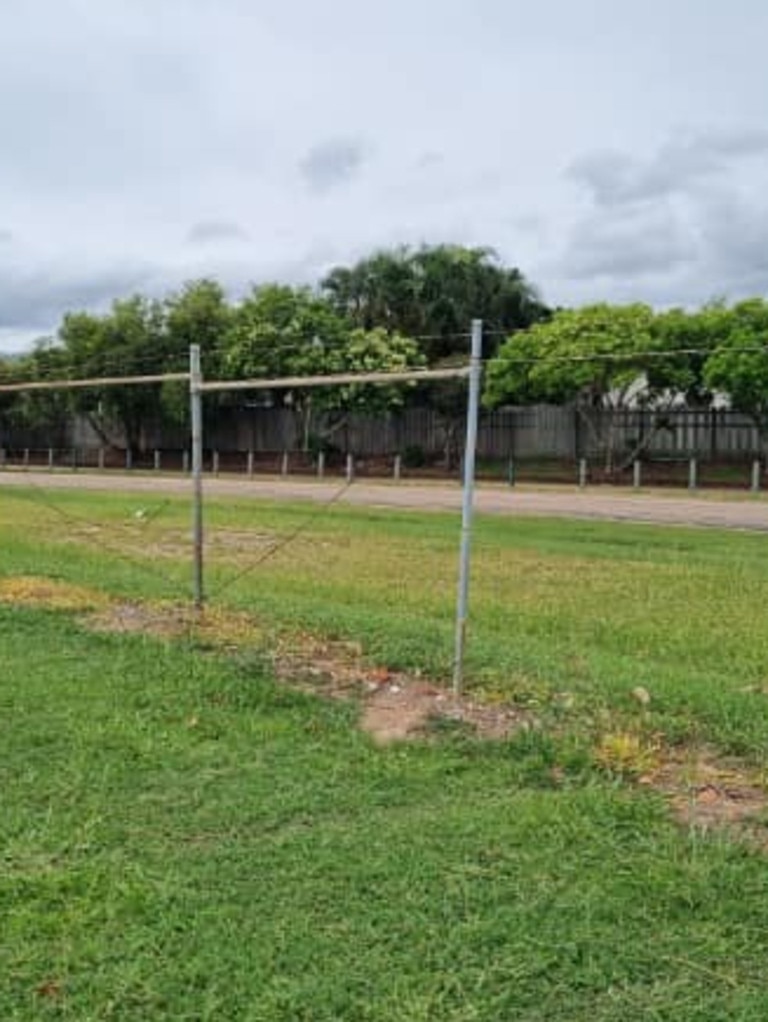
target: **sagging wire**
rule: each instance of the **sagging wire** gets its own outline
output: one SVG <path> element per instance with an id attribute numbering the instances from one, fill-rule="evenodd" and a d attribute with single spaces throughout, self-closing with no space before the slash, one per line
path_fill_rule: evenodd
<path id="1" fill-rule="evenodd" d="M 124 550 L 106 543 L 100 536 L 94 534 L 92 530 L 101 531 L 102 525 L 89 519 L 84 519 L 66 510 L 49 496 L 46 489 L 31 480 L 26 480 L 26 487 L 30 492 L 26 493 L 24 488 L 5 490 L 17 497 L 32 503 L 44 506 L 76 529 L 75 535 L 77 539 L 87 541 L 109 555 L 138 568 L 155 579 L 160 579 L 167 587 L 168 577 L 153 566 L 142 560 L 135 560 Z M 143 525 L 155 522 L 165 511 L 172 501 L 168 497 L 149 514 L 143 514 L 139 520 Z"/>
<path id="2" fill-rule="evenodd" d="M 307 515 L 299 525 L 277 541 L 253 562 L 217 587 L 209 594 L 209 599 L 214 599 L 219 597 L 225 592 L 293 542 L 311 526 L 319 521 L 334 505 L 338 503 L 353 485 L 354 480 L 348 478 L 329 500 L 325 501 L 315 510 L 311 514 Z"/>

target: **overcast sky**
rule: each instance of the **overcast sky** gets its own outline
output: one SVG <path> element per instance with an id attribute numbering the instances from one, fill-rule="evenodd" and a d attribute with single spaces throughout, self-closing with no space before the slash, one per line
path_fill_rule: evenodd
<path id="1" fill-rule="evenodd" d="M 505 261 L 520 267 L 551 304 L 640 300 L 668 306 L 768 291 L 768 60 L 768 4 L 763 0 L 525 0 L 212 0 L 3 0 L 0 63 L 0 350 L 16 350 L 52 329 L 67 308 L 102 308 L 113 298 L 139 290 L 159 294 L 201 275 L 216 275 L 236 294 L 249 283 L 270 279 L 313 282 L 330 266 L 394 244 L 448 241 L 494 246 Z"/>

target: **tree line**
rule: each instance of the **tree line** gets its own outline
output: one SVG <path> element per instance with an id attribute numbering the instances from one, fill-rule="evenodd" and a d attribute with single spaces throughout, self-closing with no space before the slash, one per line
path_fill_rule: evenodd
<path id="1" fill-rule="evenodd" d="M 381 251 L 350 266 L 337 266 L 313 288 L 274 283 L 256 286 L 239 301 L 230 301 L 220 284 L 210 279 L 194 281 L 162 299 L 135 296 L 116 300 L 107 313 L 67 312 L 54 336 L 40 341 L 23 357 L 0 359 L 0 378 L 11 381 L 154 374 L 186 370 L 190 344 L 201 345 L 205 377 L 227 379 L 410 369 L 456 365 L 467 359 L 471 319 L 484 321 L 485 408 L 536 403 L 573 404 L 588 429 L 601 428 L 607 468 L 614 468 L 613 419 L 628 406 L 654 409 L 656 422 L 663 425 L 663 411 L 676 405 L 702 409 L 721 399 L 750 417 L 768 444 L 768 303 L 761 298 L 658 312 L 646 305 L 594 305 L 578 309 L 549 309 L 519 269 L 505 266 L 491 249 L 441 245 Z M 111 425 L 118 425 L 129 446 L 139 448 L 144 422 L 183 423 L 189 410 L 184 384 L 156 385 L 0 395 L 0 422 L 45 427 L 75 413 L 84 415 L 108 443 Z M 431 406 L 444 421 L 447 453 L 457 449 L 465 404 L 465 385 L 447 382 L 429 385 L 349 386 L 273 394 L 294 411 L 305 448 L 332 443 L 333 435 L 353 410 L 375 415 L 393 414 L 409 403 Z M 242 400 L 223 394 L 221 402 Z"/>
<path id="2" fill-rule="evenodd" d="M 161 300 L 138 295 L 115 301 L 108 313 L 73 312 L 66 314 L 54 337 L 40 341 L 29 354 L 15 360 L 0 360 L 0 380 L 35 380 L 153 374 L 186 370 L 190 344 L 201 346 L 204 375 L 210 380 L 396 370 L 450 365 L 466 359 L 469 348 L 470 319 L 482 316 L 490 333 L 486 354 L 492 355 L 505 335 L 543 320 L 550 313 L 519 269 L 504 266 L 490 249 L 445 245 L 380 252 L 349 266 L 335 267 L 315 288 L 273 283 L 258 285 L 239 301 L 231 302 L 220 284 L 210 279 L 194 281 Z M 110 424 L 118 424 L 130 447 L 139 448 L 143 422 L 183 422 L 188 410 L 184 385 L 170 384 L 7 395 L 0 404 L 0 415 L 9 423 L 43 426 L 75 412 L 86 416 L 107 443 Z M 413 400 L 439 407 L 449 425 L 461 416 L 463 388 L 449 383 L 424 391 L 408 386 L 353 386 L 275 393 L 274 400 L 289 403 L 298 418 L 305 445 L 329 443 L 349 412 L 363 410 L 371 414 L 391 413 Z M 210 414 L 215 414 L 214 402 L 207 402 Z"/>
<path id="3" fill-rule="evenodd" d="M 620 412 L 630 407 L 652 409 L 656 429 L 666 428 L 665 412 L 675 407 L 704 410 L 718 402 L 747 415 L 756 427 L 764 450 L 768 444 L 768 303 L 760 297 L 731 304 L 716 301 L 696 310 L 674 309 L 658 312 L 643 304 L 616 306 L 602 304 L 571 310 L 558 310 L 549 319 L 508 337 L 488 366 L 484 395 L 486 407 L 534 403 L 573 404 L 597 447 L 604 449 L 607 471 L 615 468 L 617 423 Z M 625 464 L 642 454 L 654 434 L 649 431 L 624 458 Z M 593 434 L 599 422 L 602 431 L 599 437 Z"/>

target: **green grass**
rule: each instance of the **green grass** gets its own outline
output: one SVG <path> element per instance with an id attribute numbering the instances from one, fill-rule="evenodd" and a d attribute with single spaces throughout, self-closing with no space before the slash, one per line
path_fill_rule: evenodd
<path id="1" fill-rule="evenodd" d="M 768 743 L 768 644 L 768 540 L 763 535 L 609 523 L 490 518 L 478 518 L 474 548 L 468 666 L 469 685 L 494 697 L 508 698 L 547 719 L 567 702 L 572 725 L 601 728 L 606 713 L 631 719 L 636 710 L 630 691 L 640 684 L 652 694 L 651 726 L 660 726 L 671 741 L 698 738 L 762 762 Z M 334 507 L 318 518 L 317 508 L 230 501 L 209 504 L 207 519 L 209 539 L 208 585 L 213 603 L 252 611 L 270 629 L 302 629 L 361 642 L 370 660 L 447 679 L 451 666 L 458 530 L 456 516 Z M 7 538 L 2 564 L 5 574 L 47 574 L 133 596 L 187 598 L 190 586 L 188 509 L 183 502 L 138 496 L 59 493 L 46 497 L 6 490 L 0 503 L 0 526 Z M 258 563 L 273 539 L 284 537 L 301 525 L 303 533 L 273 557 Z M 136 520 L 134 511 L 147 509 L 149 521 Z"/>
<path id="2" fill-rule="evenodd" d="M 542 728 L 500 743 L 479 743 L 459 734 L 380 750 L 355 728 L 355 707 L 295 693 L 266 677 L 259 657 L 204 654 L 184 643 L 88 633 L 71 614 L 0 605 L 0 835 L 0 1018 L 97 1020 L 502 1020 L 761 1020 L 768 1016 L 764 974 L 768 877 L 763 856 L 735 839 L 679 830 L 659 796 L 612 781 L 593 767 L 589 752 L 595 732 L 637 719 L 628 687 L 644 683 L 654 695 L 647 727 L 675 739 L 703 738 L 762 763 L 766 696 L 743 690 L 765 681 L 768 572 L 760 536 L 598 524 L 489 519 L 478 522 L 470 666 L 475 687 L 525 704 L 542 717 Z M 449 665 L 456 537 L 456 517 L 335 509 L 311 522 L 298 541 L 219 594 L 218 602 L 249 609 L 274 629 L 308 629 L 360 640 L 371 659 L 443 673 Z M 188 567 L 177 557 L 187 526 L 183 503 L 171 503 L 149 524 L 132 515 L 148 498 L 66 494 L 4 493 L 0 497 L 0 575 L 47 575 L 131 597 L 179 597 L 188 585 Z M 283 535 L 315 513 L 311 508 L 220 503 L 210 508 L 213 590 L 259 556 L 265 535 Z M 561 708 L 565 690 L 573 695 L 572 711 Z"/>

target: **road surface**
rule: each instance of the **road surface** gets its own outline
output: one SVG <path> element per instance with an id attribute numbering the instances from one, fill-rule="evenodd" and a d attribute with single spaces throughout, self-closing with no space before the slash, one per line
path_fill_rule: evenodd
<path id="1" fill-rule="evenodd" d="M 687 496 L 648 494 L 591 489 L 582 491 L 565 489 L 540 490 L 481 485 L 476 490 L 476 508 L 479 513 L 586 519 L 595 519 L 768 531 L 768 501 L 745 494 L 742 499 L 724 499 L 708 495 Z M 0 487 L 37 486 L 51 490 L 68 489 L 146 493 L 189 494 L 192 488 L 188 478 L 169 475 L 75 472 L 52 472 L 5 470 L 0 473 Z M 341 494 L 340 503 L 355 506 L 385 507 L 431 511 L 460 511 L 461 491 L 458 484 L 358 481 Z M 336 496 L 344 485 L 342 480 L 277 479 L 273 477 L 240 478 L 205 476 L 205 492 L 210 495 L 254 499 L 327 502 Z"/>

